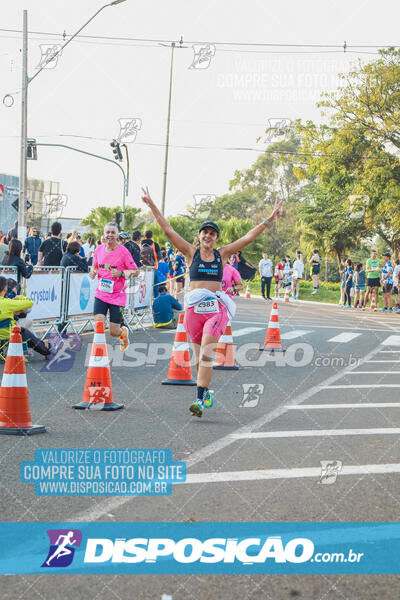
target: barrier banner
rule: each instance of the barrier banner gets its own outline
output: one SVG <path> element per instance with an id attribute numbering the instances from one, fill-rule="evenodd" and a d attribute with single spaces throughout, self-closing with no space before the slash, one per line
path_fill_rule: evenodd
<path id="1" fill-rule="evenodd" d="M 26 295 L 35 302 L 28 316 L 34 320 L 45 320 L 49 319 L 60 318 L 61 314 L 62 294 L 62 271 L 56 272 L 33 272 L 32 276 L 26 280 Z"/>
<path id="2" fill-rule="evenodd" d="M 140 269 L 139 274 L 135 281 L 134 285 L 132 289 L 133 293 L 133 302 L 132 299 L 131 294 L 128 293 L 127 306 L 130 306 L 135 309 L 148 307 L 151 305 L 151 301 L 153 289 L 154 271 L 153 269 Z"/>
<path id="3" fill-rule="evenodd" d="M 87 273 L 70 272 L 70 279 L 67 309 L 68 316 L 82 314 L 92 314 L 96 288 L 97 288 L 97 278 L 92 281 Z"/>

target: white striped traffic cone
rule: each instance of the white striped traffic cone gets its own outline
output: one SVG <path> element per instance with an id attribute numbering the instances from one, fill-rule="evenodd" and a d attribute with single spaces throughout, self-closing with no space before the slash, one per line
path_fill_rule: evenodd
<path id="1" fill-rule="evenodd" d="M 281 343 L 280 330 L 278 314 L 278 306 L 277 302 L 274 302 L 271 312 L 270 319 L 263 348 L 260 348 L 260 351 L 285 351 Z"/>
<path id="2" fill-rule="evenodd" d="M 184 318 L 183 312 L 179 316 L 178 324 L 175 336 L 173 348 L 168 370 L 167 379 L 162 382 L 162 385 L 196 385 L 196 381 L 192 380 L 192 372 L 190 362 L 189 346 L 186 332 L 183 324 Z"/>
<path id="3" fill-rule="evenodd" d="M 235 363 L 234 349 L 231 322 L 229 321 L 226 327 L 224 334 L 219 338 L 217 347 L 215 355 L 215 359 L 214 363 L 213 368 L 217 370 L 238 370 L 239 368 Z"/>
<path id="4" fill-rule="evenodd" d="M 250 286 L 248 283 L 246 290 L 245 298 L 247 299 L 251 299 Z"/>
<path id="5" fill-rule="evenodd" d="M 111 377 L 104 327 L 104 322 L 96 322 L 96 326 L 86 380 L 82 401 L 80 403 L 73 405 L 73 409 L 82 409 L 93 408 L 97 410 L 108 411 L 118 410 L 123 408 L 123 404 L 118 404 L 113 401 L 113 397 Z"/>
<path id="6" fill-rule="evenodd" d="M 29 402 L 29 394 L 27 384 L 25 363 L 23 353 L 22 339 L 20 333 L 20 328 L 13 326 L 12 332 L 8 348 L 0 392 L 0 434 L 29 435 L 45 432 L 45 427 L 32 424 Z"/>

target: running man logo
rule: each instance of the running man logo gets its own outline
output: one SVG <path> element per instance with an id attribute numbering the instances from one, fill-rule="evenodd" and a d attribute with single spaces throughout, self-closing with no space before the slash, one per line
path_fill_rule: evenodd
<path id="1" fill-rule="evenodd" d="M 264 389 L 264 384 L 242 384 L 243 390 L 243 398 L 241 404 L 238 406 L 242 408 L 255 407 L 258 405 L 260 397 L 263 393 Z"/>
<path id="2" fill-rule="evenodd" d="M 80 336 L 76 334 L 70 336 L 62 337 L 58 334 L 53 334 L 49 339 L 51 347 L 51 352 L 49 360 L 44 365 L 41 370 L 41 372 L 65 372 L 71 369 L 74 364 L 76 353 L 81 350 L 82 344 Z"/>
<path id="3" fill-rule="evenodd" d="M 57 65 L 58 59 L 61 55 L 61 51 L 56 57 L 55 55 L 60 49 L 63 46 L 57 44 L 50 45 L 46 44 L 39 45 L 41 53 L 41 58 L 37 68 L 54 69 Z"/>
<path id="4" fill-rule="evenodd" d="M 350 218 L 354 220 L 362 220 L 364 217 L 369 204 L 370 199 L 368 195 L 362 194 L 356 195 L 358 194 L 348 195 L 350 213 L 349 214 Z"/>
<path id="5" fill-rule="evenodd" d="M 263 143 L 271 143 L 278 140 L 280 137 L 285 136 L 289 133 L 292 121 L 288 118 L 269 118 L 265 137 L 261 138 Z"/>
<path id="6" fill-rule="evenodd" d="M 142 120 L 139 118 L 122 118 L 118 119 L 120 130 L 116 141 L 120 143 L 132 143 L 136 140 L 137 132 L 142 128 Z"/>
<path id="7" fill-rule="evenodd" d="M 216 49 L 215 45 L 211 44 L 193 44 L 192 46 L 194 53 L 192 64 L 187 68 L 192 69 L 207 69 L 210 65 L 212 59 L 215 55 Z"/>
<path id="8" fill-rule="evenodd" d="M 88 387 L 89 395 L 89 400 L 88 404 L 87 409 L 94 410 L 102 410 L 106 402 L 110 397 L 111 389 L 110 387 L 98 385 L 97 386 L 95 382 Z"/>
<path id="9" fill-rule="evenodd" d="M 74 557 L 75 549 L 81 545 L 82 538 L 82 534 L 81 530 L 56 529 L 52 530 L 46 530 L 50 541 L 50 546 L 48 554 L 44 562 L 41 567 L 51 567 L 56 568 L 69 566 L 72 562 Z"/>
<path id="10" fill-rule="evenodd" d="M 320 461 L 321 467 L 321 473 L 319 481 L 316 483 L 321 484 L 334 484 L 336 481 L 338 475 L 342 468 L 342 462 L 335 460 L 333 461 Z"/>

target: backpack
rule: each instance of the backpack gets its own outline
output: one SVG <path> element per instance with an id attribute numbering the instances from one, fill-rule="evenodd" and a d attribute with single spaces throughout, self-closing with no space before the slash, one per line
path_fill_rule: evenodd
<path id="1" fill-rule="evenodd" d="M 144 266 L 150 266 L 154 267 L 156 264 L 155 256 L 154 247 L 147 245 L 143 245 L 140 251 L 140 258 Z"/>

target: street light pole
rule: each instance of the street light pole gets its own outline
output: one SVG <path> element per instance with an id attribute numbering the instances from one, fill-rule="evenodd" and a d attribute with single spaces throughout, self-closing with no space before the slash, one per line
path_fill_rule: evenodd
<path id="1" fill-rule="evenodd" d="M 122 211 L 122 230 L 125 231 L 125 198 L 128 194 L 129 187 L 130 165 L 129 160 L 129 156 L 127 144 L 122 144 L 122 145 L 125 149 L 126 157 L 127 169 L 124 188 L 124 195 Z"/>
<path id="2" fill-rule="evenodd" d="M 165 154 L 164 168 L 163 179 L 162 204 L 161 212 L 164 217 L 165 215 L 166 188 L 167 180 L 168 161 L 169 145 L 170 121 L 171 107 L 172 90 L 173 74 L 173 62 L 175 46 L 175 42 L 172 42 L 171 47 L 170 75 L 169 90 L 168 112 L 167 121 L 166 143 Z"/>
<path id="3" fill-rule="evenodd" d="M 125 171 L 121 165 L 117 162 L 108 158 L 96 154 L 63 144 L 42 143 L 38 142 L 36 146 L 65 148 L 80 153 L 100 159 L 111 163 L 117 166 L 121 171 L 123 175 L 123 194 L 122 205 L 123 209 L 122 222 L 122 226 L 124 229 L 125 213 L 125 204 L 126 196 L 128 192 L 128 182 L 129 172 L 125 173 Z"/>
<path id="4" fill-rule="evenodd" d="M 24 243 L 26 236 L 27 212 L 26 206 L 27 182 L 27 103 L 28 81 L 27 66 L 28 44 L 27 19 L 27 10 L 23 10 L 23 38 L 22 61 L 22 86 L 21 109 L 21 134 L 20 157 L 19 201 L 18 204 L 18 236 L 22 243 Z"/>
<path id="5" fill-rule="evenodd" d="M 106 7 L 119 4 L 127 0 L 113 0 L 113 1 L 100 7 L 93 16 L 80 27 L 71 38 L 60 47 L 58 51 L 51 55 L 30 79 L 27 72 L 28 44 L 27 10 L 23 10 L 23 45 L 22 68 L 21 111 L 21 144 L 20 167 L 19 196 L 18 211 L 18 237 L 22 243 L 26 237 L 27 215 L 26 203 L 27 185 L 27 116 L 28 86 L 47 65 L 51 61 L 60 54 L 65 47 Z"/>

